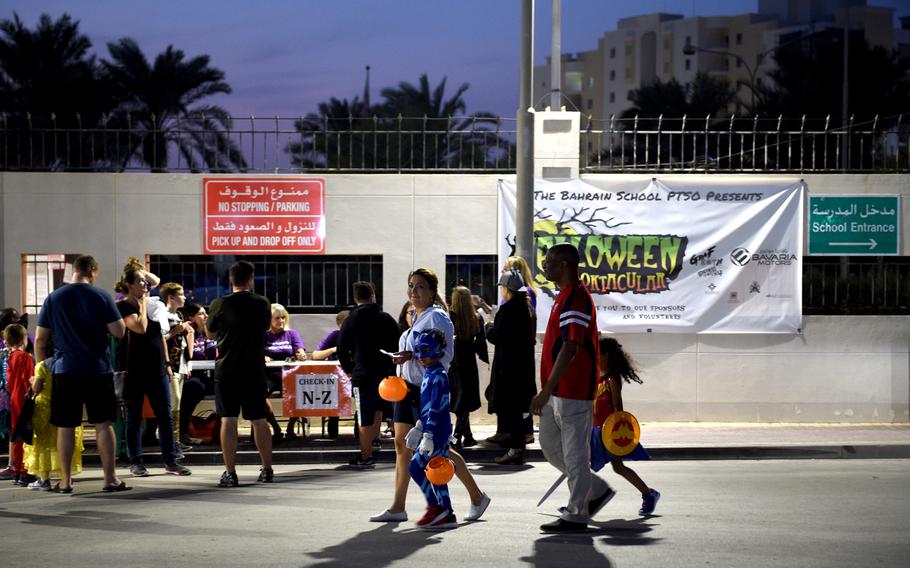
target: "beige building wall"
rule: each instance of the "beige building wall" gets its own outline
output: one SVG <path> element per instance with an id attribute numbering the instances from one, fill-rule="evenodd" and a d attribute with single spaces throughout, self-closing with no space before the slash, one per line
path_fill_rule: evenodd
<path id="1" fill-rule="evenodd" d="M 640 363 L 645 383 L 623 394 L 641 420 L 773 422 L 910 422 L 910 316 L 868 317 L 805 317 L 802 335 L 737 334 L 733 335 L 659 334 L 626 334 L 619 338 Z M 103 266 L 98 285 L 110 289 L 127 257 L 149 254 L 202 254 L 201 174 L 89 174 L 1 172 L 0 177 L 0 299 L 4 306 L 18 306 L 22 298 L 22 253 L 93 253 Z M 497 179 L 495 175 L 327 175 L 327 254 L 382 254 L 385 309 L 394 313 L 404 302 L 407 272 L 418 266 L 427 266 L 444 275 L 446 254 L 495 254 L 497 250 Z M 910 175 L 869 175 L 807 174 L 804 179 L 813 194 L 902 194 L 903 219 L 910 218 Z M 291 320 L 310 347 L 334 327 L 334 316 L 295 316 Z M 638 186 L 652 174 L 620 175 L 584 175 L 583 180 L 596 186 L 627 182 Z M 733 184 L 756 176 L 744 175 L 704 175 L 705 181 Z M 481 365 L 481 390 L 488 380 L 488 367 Z M 910 228 L 903 223 L 902 243 L 908 243 Z M 685 175 L 686 181 L 695 181 L 701 176 Z M 790 175 L 762 177 L 793 179 Z"/>

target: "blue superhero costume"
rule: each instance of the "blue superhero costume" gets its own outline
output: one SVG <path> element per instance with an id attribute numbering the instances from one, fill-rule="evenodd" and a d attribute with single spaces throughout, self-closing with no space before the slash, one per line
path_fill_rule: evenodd
<path id="1" fill-rule="evenodd" d="M 448 457 L 449 442 L 452 431 L 450 416 L 450 389 L 446 369 L 439 362 L 426 368 L 420 390 L 420 416 L 417 428 L 422 428 L 422 439 L 409 464 L 410 475 L 424 493 L 428 506 L 453 511 L 447 485 L 432 485 L 426 477 L 425 469 L 431 458 L 438 456 Z M 444 339 L 438 330 L 429 330 L 420 334 L 415 345 L 414 358 L 441 358 L 443 351 Z"/>

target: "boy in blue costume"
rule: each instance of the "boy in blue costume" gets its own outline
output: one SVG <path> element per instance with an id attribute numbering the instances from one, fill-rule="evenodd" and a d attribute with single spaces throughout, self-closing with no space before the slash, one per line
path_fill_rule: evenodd
<path id="1" fill-rule="evenodd" d="M 419 529 L 436 530 L 454 528 L 458 524 L 453 512 L 447 485 L 432 485 L 426 477 L 425 469 L 431 458 L 438 456 L 448 457 L 448 449 L 452 429 L 450 417 L 450 389 L 446 370 L 438 361 L 444 354 L 445 338 L 441 330 L 431 329 L 420 334 L 416 341 L 414 357 L 426 368 L 420 391 L 420 418 L 406 437 L 407 446 L 415 452 L 411 460 L 409 468 L 412 479 L 417 483 L 424 494 L 428 505 L 426 514 L 416 523 Z"/>

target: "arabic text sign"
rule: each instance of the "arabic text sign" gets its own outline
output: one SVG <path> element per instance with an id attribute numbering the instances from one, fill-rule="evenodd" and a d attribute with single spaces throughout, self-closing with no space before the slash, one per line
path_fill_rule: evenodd
<path id="1" fill-rule="evenodd" d="M 241 253 L 280 254 L 323 254 L 325 250 L 325 178 L 203 178 L 203 210 L 204 220 L 203 251 L 208 254 Z"/>
<path id="2" fill-rule="evenodd" d="M 808 220 L 809 255 L 896 255 L 900 253 L 900 215 L 901 211 L 900 196 L 894 195 L 882 196 L 856 195 L 846 195 L 830 196 L 813 195 L 809 197 Z"/>

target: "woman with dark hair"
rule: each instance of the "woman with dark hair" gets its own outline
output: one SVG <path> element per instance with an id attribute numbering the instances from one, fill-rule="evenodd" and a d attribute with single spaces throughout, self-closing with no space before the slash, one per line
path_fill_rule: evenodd
<path id="1" fill-rule="evenodd" d="M 392 506 L 369 519 L 374 522 L 402 522 L 408 519 L 405 507 L 408 487 L 410 480 L 409 466 L 413 451 L 407 447 L 406 436 L 419 420 L 419 389 L 424 376 L 424 368 L 413 355 L 417 336 L 424 330 L 437 329 L 443 333 L 445 341 L 445 352 L 440 362 L 445 368 L 452 362 L 454 354 L 454 327 L 448 316 L 445 304 L 438 292 L 438 278 L 432 270 L 420 268 L 410 274 L 408 280 L 408 297 L 414 309 L 411 315 L 413 323 L 411 328 L 403 332 L 399 340 L 399 351 L 393 358 L 393 362 L 399 366 L 399 373 L 409 385 L 409 394 L 404 400 L 394 403 L 394 420 L 396 461 L 395 490 Z M 469 521 L 478 520 L 489 505 L 491 499 L 480 490 L 460 454 L 450 449 L 449 456 L 455 464 L 455 472 L 469 493 L 472 503 L 468 514 L 464 518 Z M 419 525 L 425 525 L 423 518 Z"/>
<path id="2" fill-rule="evenodd" d="M 126 406 L 126 437 L 130 458 L 130 472 L 133 477 L 144 477 L 149 475 L 143 460 L 141 440 L 141 428 L 143 401 L 147 396 L 154 415 L 158 419 L 160 447 L 166 473 L 177 475 L 190 475 L 190 470 L 176 461 L 176 450 L 171 412 L 169 377 L 166 371 L 167 353 L 165 341 L 159 322 L 148 315 L 147 304 L 149 291 L 147 278 L 143 270 L 131 268 L 124 272 L 122 282 L 126 290 L 125 298 L 116 304 L 128 330 L 118 345 L 118 370 L 129 372 L 124 389 L 124 399 Z"/>
<path id="3" fill-rule="evenodd" d="M 196 407 L 204 398 L 206 394 L 214 392 L 214 382 L 211 370 L 192 370 L 189 377 L 184 383 L 179 415 L 180 423 L 181 442 L 188 445 L 203 443 L 203 440 L 190 437 L 188 433 L 189 421 Z M 192 332 L 187 334 L 187 341 L 190 347 L 190 361 L 209 360 L 214 361 L 217 357 L 216 340 L 207 338 L 205 322 L 208 316 L 204 307 L 197 304 L 186 304 L 181 310 L 184 318 L 191 326 Z"/>
<path id="4" fill-rule="evenodd" d="M 450 409 L 456 416 L 456 422 L 454 430 L 455 448 L 471 447 L 477 444 L 472 434 L 470 423 L 470 413 L 480 408 L 479 376 L 477 361 L 477 356 L 485 363 L 489 363 L 488 351 L 481 320 L 474 308 L 470 289 L 459 285 L 452 290 L 452 302 L 449 313 L 455 329 L 454 343 L 454 358 L 448 372 L 451 396 Z"/>
<path id="5" fill-rule="evenodd" d="M 528 296 L 525 291 L 525 283 L 518 270 L 511 270 L 502 274 L 499 283 L 502 295 L 506 301 L 500 307 L 493 322 L 486 325 L 486 337 L 496 348 L 491 372 L 489 406 L 503 424 L 508 452 L 504 455 L 493 459 L 498 464 L 524 464 L 527 429 L 525 415 L 536 392 L 534 376 L 534 324 Z"/>
<path id="6" fill-rule="evenodd" d="M 413 323 L 412 316 L 414 308 L 408 299 L 403 305 L 398 318 L 398 324 L 400 332 L 403 333 L 409 329 Z"/>

